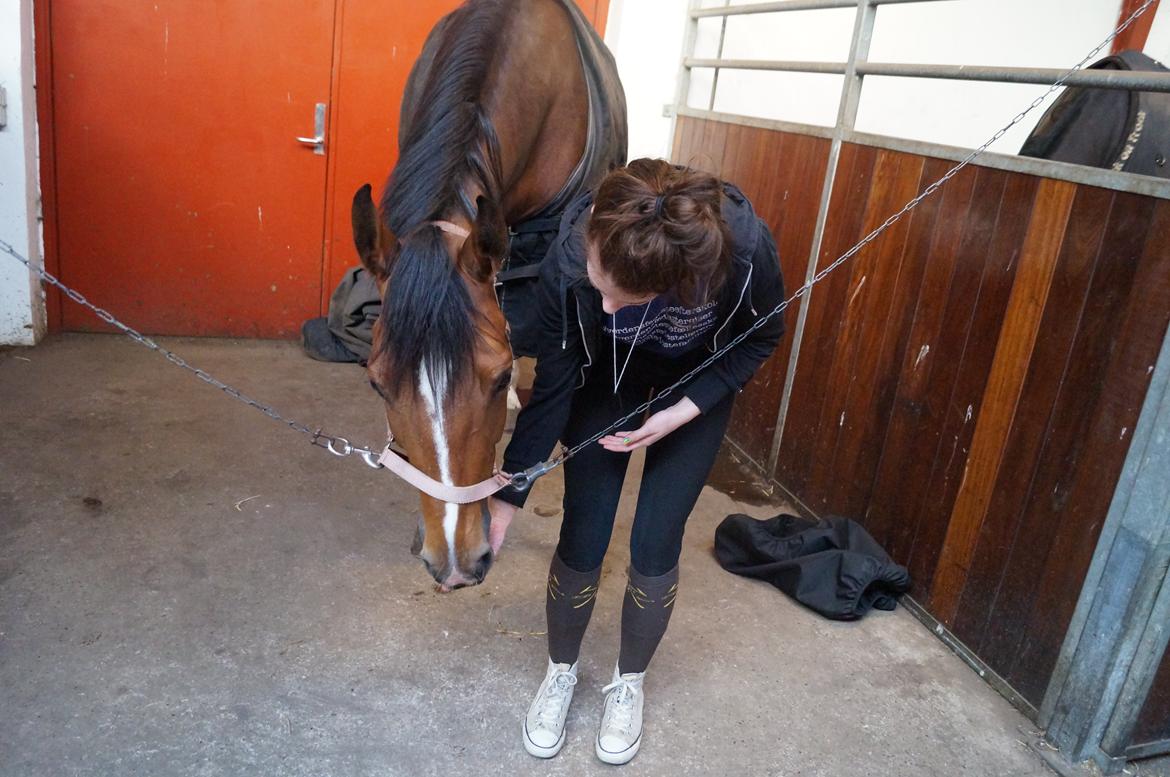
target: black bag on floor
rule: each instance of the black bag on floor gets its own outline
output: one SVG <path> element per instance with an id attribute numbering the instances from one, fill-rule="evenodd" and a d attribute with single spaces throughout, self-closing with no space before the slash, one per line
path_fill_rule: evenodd
<path id="1" fill-rule="evenodd" d="M 1042 117 L 1020 151 L 1021 155 L 1165 178 L 1170 176 L 1170 93 L 1075 87 L 1068 87 Z M 1162 64 L 1138 51 L 1126 51 L 1091 64 L 1090 69 L 1169 72 Z"/>
<path id="2" fill-rule="evenodd" d="M 896 596 L 910 589 L 910 578 L 906 568 L 893 562 L 877 542 L 860 525 L 849 519 L 832 516 L 820 522 L 783 514 L 761 521 L 742 514 L 734 514 L 726 517 L 717 528 L 715 536 L 715 554 L 721 566 L 730 572 L 767 581 L 798 601 L 828 618 L 839 620 L 857 620 L 871 609 L 892 610 L 896 607 Z"/>

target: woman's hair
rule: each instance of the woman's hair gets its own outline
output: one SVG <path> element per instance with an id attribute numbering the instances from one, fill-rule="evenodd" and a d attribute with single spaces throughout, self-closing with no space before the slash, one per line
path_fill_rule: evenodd
<path id="1" fill-rule="evenodd" d="M 636 295 L 662 294 L 673 290 L 684 304 L 695 305 L 712 298 L 721 288 L 727 276 L 731 245 L 730 232 L 721 214 L 722 184 L 711 174 L 672 165 L 662 159 L 633 159 L 627 166 L 610 172 L 598 187 L 587 231 L 588 244 L 597 251 L 601 268 L 617 287 Z"/>

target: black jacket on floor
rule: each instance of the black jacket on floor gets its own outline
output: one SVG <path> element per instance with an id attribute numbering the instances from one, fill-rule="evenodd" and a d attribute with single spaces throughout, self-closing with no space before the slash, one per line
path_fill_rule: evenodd
<path id="1" fill-rule="evenodd" d="M 857 620 L 872 608 L 894 610 L 897 595 L 910 589 L 910 578 L 906 568 L 894 563 L 878 543 L 859 525 L 850 519 L 831 517 L 819 522 L 784 514 L 759 521 L 743 514 L 733 514 L 724 519 L 716 530 L 715 553 L 720 565 L 730 572 L 767 581 L 798 601 L 828 618 L 838 620 Z"/>
<path id="2" fill-rule="evenodd" d="M 601 330 L 606 319 L 600 295 L 587 278 L 585 234 L 593 194 L 588 192 L 570 204 L 563 215 L 559 232 L 541 266 L 539 287 L 531 303 L 539 310 L 539 332 L 535 382 L 528 402 L 517 418 L 515 429 L 504 456 L 503 470 L 514 474 L 547 459 L 567 425 L 574 391 L 582 385 L 601 348 L 607 347 Z M 732 235 L 732 270 L 717 298 L 716 318 L 719 322 L 709 338 L 691 357 L 706 356 L 750 328 L 758 319 L 778 306 L 785 298 L 776 245 L 767 225 L 757 216 L 747 198 L 736 186 L 725 183 L 721 213 Z M 739 391 L 774 350 L 784 332 L 783 314 L 771 319 L 681 389 L 677 396 L 687 396 L 704 414 L 731 392 Z M 496 497 L 522 507 L 528 493 L 508 487 L 497 493 Z"/>

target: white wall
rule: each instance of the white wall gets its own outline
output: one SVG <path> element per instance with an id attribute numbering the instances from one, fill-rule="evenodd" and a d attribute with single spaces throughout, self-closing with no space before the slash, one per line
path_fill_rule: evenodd
<path id="1" fill-rule="evenodd" d="M 1146 54 L 1170 67 L 1170 4 L 1162 2 L 1159 7 L 1144 50 Z"/>
<path id="2" fill-rule="evenodd" d="M 19 252 L 39 264 L 41 255 L 39 222 L 37 218 L 38 190 L 37 177 L 33 42 L 32 0 L 0 0 L 0 84 L 7 92 L 7 124 L 0 132 L 0 236 Z M 25 268 L 5 253 L 0 252 L 0 345 L 31 345 L 45 332 L 45 318 L 43 296 L 39 286 Z"/>
<path id="3" fill-rule="evenodd" d="M 1122 0 L 948 0 L 944 2 L 879 6 L 870 53 L 871 61 L 1064 68 L 1077 62 L 1116 26 Z M 866 77 L 856 127 L 862 131 L 967 147 L 978 146 L 1047 87 L 939 80 Z M 660 118 L 661 104 L 673 94 L 687 5 L 686 0 L 613 0 L 610 13 L 608 42 L 614 51 L 627 92 L 631 121 L 631 156 L 664 154 L 669 145 L 670 122 Z M 729 17 L 724 40 L 723 58 L 846 61 L 855 12 L 852 8 Z M 841 76 L 747 71 L 722 71 L 713 106 L 716 111 L 829 126 L 836 122 Z M 1170 62 L 1170 2 L 1162 2 L 1145 51 L 1162 62 Z M 697 57 L 717 57 L 720 18 L 700 19 L 696 49 Z M 1015 153 L 1047 106 L 1034 111 L 995 145 L 994 151 Z M 697 69 L 692 74 L 688 106 L 708 108 L 713 71 Z M 702 6 L 722 6 L 725 0 L 702 0 Z"/>
<path id="4" fill-rule="evenodd" d="M 629 158 L 669 156 L 672 120 L 664 114 L 664 107 L 674 104 L 686 15 L 687 0 L 611 0 L 606 27 L 606 43 L 615 56 L 626 95 L 629 126 Z"/>
<path id="5" fill-rule="evenodd" d="M 1121 0 L 960 0 L 956 1 L 879 7 L 870 54 L 871 61 L 1057 68 L 1065 69 L 1078 62 L 1117 26 Z M 856 126 L 863 131 L 968 147 L 979 146 L 1049 87 L 921 79 L 866 77 Z M 1035 110 L 992 147 L 995 152 L 1016 153 L 1052 100 Z M 1097 58 L 1109 54 L 1108 46 Z"/>

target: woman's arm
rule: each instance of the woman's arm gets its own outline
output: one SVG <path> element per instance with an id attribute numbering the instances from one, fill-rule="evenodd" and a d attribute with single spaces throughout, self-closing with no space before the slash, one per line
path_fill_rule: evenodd
<path id="1" fill-rule="evenodd" d="M 694 379 L 682 392 L 704 413 L 732 392 L 741 390 L 762 364 L 774 351 L 785 330 L 783 314 L 778 314 Z M 784 287 L 776 245 L 766 224 L 760 219 L 756 250 L 753 252 L 750 305 L 742 305 L 736 316 L 736 320 L 729 337 L 737 336 L 754 324 L 758 317 L 767 315 L 785 299 Z"/>
<path id="2" fill-rule="evenodd" d="M 576 302 L 571 290 L 562 290 L 562 274 L 555 252 L 550 252 L 542 267 L 537 297 L 540 312 L 541 332 L 532 393 L 528 402 L 518 414 L 511 440 L 504 454 L 503 471 L 515 474 L 546 459 L 563 433 L 570 414 L 572 399 L 584 360 L 584 349 L 576 321 Z M 529 493 L 509 487 L 499 491 L 496 498 L 517 507 L 522 507 Z M 563 325 L 562 312 L 570 318 L 568 330 Z"/>
<path id="3" fill-rule="evenodd" d="M 700 415 L 700 410 L 690 399 L 684 396 L 672 406 L 651 415 L 641 427 L 633 431 L 618 431 L 597 441 L 608 450 L 615 452 L 629 452 L 652 444 Z"/>

